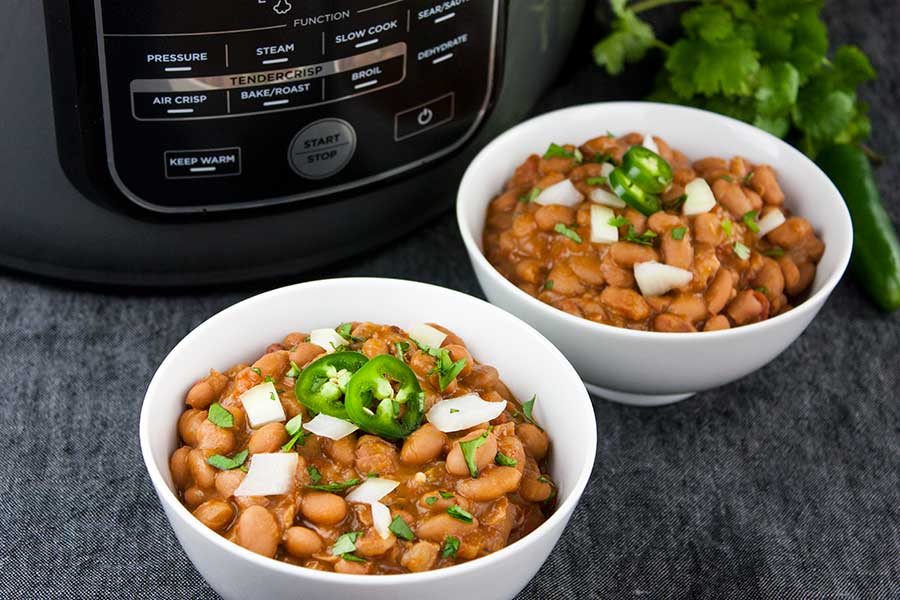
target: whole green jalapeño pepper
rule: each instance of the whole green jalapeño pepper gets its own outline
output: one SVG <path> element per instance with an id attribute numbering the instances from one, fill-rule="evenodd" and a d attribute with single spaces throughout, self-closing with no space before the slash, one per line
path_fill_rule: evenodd
<path id="1" fill-rule="evenodd" d="M 610 187 L 627 205 L 645 215 L 649 216 L 658 211 L 662 208 L 659 197 L 644 190 L 627 176 L 621 167 L 617 167 L 610 173 L 608 178 Z"/>
<path id="2" fill-rule="evenodd" d="M 368 433 L 392 439 L 402 439 L 408 436 L 419 427 L 424 415 L 424 402 L 425 396 L 413 371 L 402 361 L 391 355 L 381 355 L 372 359 L 359 369 L 351 379 L 347 387 L 345 402 L 346 409 L 351 421 Z"/>
<path id="3" fill-rule="evenodd" d="M 642 146 L 633 146 L 624 154 L 621 167 L 625 175 L 646 192 L 652 194 L 659 194 L 665 191 L 673 181 L 672 169 L 666 160 L 656 153 Z"/>
<path id="4" fill-rule="evenodd" d="M 298 401 L 313 411 L 345 420 L 349 420 L 345 404 L 345 395 L 349 381 L 368 361 L 366 356 L 357 352 L 338 352 L 323 356 L 310 364 L 302 371 L 296 382 L 295 395 Z"/>

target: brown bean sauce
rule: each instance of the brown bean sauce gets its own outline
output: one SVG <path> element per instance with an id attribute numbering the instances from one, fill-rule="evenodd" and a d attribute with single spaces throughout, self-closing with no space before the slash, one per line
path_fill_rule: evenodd
<path id="1" fill-rule="evenodd" d="M 500 195 L 489 204 L 483 238 L 484 255 L 501 274 L 525 292 L 558 309 L 600 323 L 637 330 L 679 332 L 724 329 L 761 321 L 791 309 L 811 286 L 824 246 L 808 221 L 784 208 L 784 195 L 770 166 L 752 164 L 741 158 L 706 158 L 693 162 L 655 137 L 660 155 L 670 163 L 675 181 L 661 197 L 664 209 L 647 217 L 631 208 L 614 209 L 614 214 L 629 221 L 619 228 L 619 241 L 611 244 L 591 243 L 590 195 L 595 188 L 612 192 L 607 184 L 598 184 L 603 169 L 602 160 L 618 163 L 630 146 L 641 144 L 643 135 L 632 133 L 621 137 L 603 136 L 589 140 L 577 148 L 583 158 L 579 161 L 573 145 L 563 146 L 573 158 L 531 156 L 517 168 Z M 691 271 L 692 282 L 662 295 L 650 297 L 642 295 L 633 275 L 634 264 L 655 261 Z M 684 217 L 680 206 L 686 185 L 699 176 L 707 180 L 718 203 L 708 213 Z M 543 205 L 537 192 L 568 178 L 584 198 L 577 206 Z M 753 211 L 760 217 L 777 208 L 785 214 L 786 222 L 761 238 L 742 218 Z M 555 229 L 560 223 L 577 233 L 581 243 Z M 634 236 L 649 233 L 642 244 L 625 240 L 632 226 Z M 744 259 L 738 243 L 750 250 Z"/>
<path id="2" fill-rule="evenodd" d="M 488 402 L 507 401 L 507 409 L 492 422 L 446 435 L 424 420 L 421 426 L 403 441 L 391 441 L 359 431 L 335 442 L 309 433 L 289 451 L 298 453 L 294 490 L 288 494 L 262 497 L 233 496 L 245 473 L 242 469 L 221 470 L 208 463 L 213 455 L 231 457 L 240 452 L 279 452 L 289 437 L 282 422 L 251 429 L 239 398 L 245 391 L 272 378 L 287 419 L 301 414 L 305 423 L 311 416 L 307 408 L 296 400 L 290 362 L 304 368 L 325 351 L 308 343 L 306 333 L 293 333 L 266 348 L 266 353 L 251 365 L 238 365 L 223 373 L 214 371 L 194 385 L 185 398 L 188 405 L 179 422 L 179 436 L 183 445 L 172 454 L 170 465 L 178 497 L 199 520 L 231 541 L 260 554 L 297 565 L 318 570 L 366 574 L 394 574 L 442 568 L 490 554 L 523 537 L 544 522 L 555 506 L 556 490 L 547 472 L 548 439 L 544 432 L 525 418 L 521 404 L 512 396 L 493 368 L 473 360 L 461 339 L 450 331 L 443 345 L 455 360 L 467 356 L 466 369 L 440 391 L 432 357 L 418 348 L 399 327 L 353 322 L 347 347 L 372 357 L 389 353 L 402 358 L 416 374 L 425 395 L 426 410 L 443 399 L 475 392 Z M 400 515 L 415 535 L 410 541 L 391 534 L 383 539 L 374 528 L 369 505 L 345 502 L 346 489 L 332 493 L 310 489 L 315 477 L 320 485 L 376 476 L 400 482 L 399 486 L 382 500 L 394 518 Z M 472 479 L 455 441 L 480 436 L 490 427 L 489 439 L 476 453 L 480 477 Z M 222 428 L 209 421 L 209 407 L 215 402 L 233 414 L 234 427 Z M 330 551 L 341 535 L 359 531 L 353 554 L 337 556 Z M 471 524 L 452 515 L 454 505 L 472 514 Z M 517 462 L 501 466 L 495 458 L 499 452 Z"/>

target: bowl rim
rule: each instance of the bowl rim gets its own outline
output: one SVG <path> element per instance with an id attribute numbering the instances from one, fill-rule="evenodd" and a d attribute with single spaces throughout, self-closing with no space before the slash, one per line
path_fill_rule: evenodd
<path id="1" fill-rule="evenodd" d="M 597 451 L 597 429 L 594 425 L 596 418 L 588 392 L 582 385 L 576 386 L 581 392 L 575 400 L 592 419 L 591 426 L 585 428 L 589 439 L 584 440 L 584 461 L 567 496 L 556 508 L 550 517 L 529 534 L 491 554 L 453 566 L 416 573 L 379 576 L 366 576 L 319 571 L 288 563 L 254 553 L 227 539 L 201 524 L 177 498 L 164 480 L 161 469 L 152 456 L 152 444 L 150 439 L 151 405 L 161 400 L 154 400 L 164 374 L 176 354 L 197 332 L 219 326 L 241 307 L 278 296 L 295 294 L 311 288 L 339 285 L 381 285 L 428 288 L 433 292 L 451 295 L 475 304 L 482 304 L 482 308 L 521 327 L 548 353 L 558 359 L 560 368 L 581 385 L 581 379 L 567 358 L 538 331 L 521 319 L 479 298 L 454 290 L 431 284 L 401 279 L 370 277 L 349 277 L 317 280 L 284 286 L 252 296 L 215 313 L 185 335 L 167 354 L 155 372 L 143 398 L 139 423 L 139 438 L 144 466 L 169 520 L 173 520 L 170 511 L 187 523 L 192 531 L 225 552 L 264 569 L 272 569 L 286 575 L 309 578 L 331 584 L 373 587 L 420 583 L 455 576 L 464 576 L 468 573 L 490 567 L 497 563 L 535 543 L 557 526 L 563 526 L 577 506 L 592 473 Z"/>
<path id="2" fill-rule="evenodd" d="M 652 340 L 656 342 L 677 343 L 687 340 L 709 340 L 746 335 L 769 330 L 790 319 L 799 319 L 818 310 L 843 276 L 849 263 L 853 244 L 852 222 L 847 208 L 839 191 L 824 172 L 808 157 L 786 142 L 758 128 L 733 118 L 709 111 L 680 105 L 639 101 L 617 101 L 579 104 L 541 114 L 521 122 L 495 138 L 476 155 L 465 171 L 458 190 L 456 211 L 457 225 L 476 272 L 485 273 L 495 282 L 550 318 L 560 319 L 570 325 L 584 327 L 599 334 L 610 334 L 624 338 Z M 727 122 L 741 131 L 742 135 L 763 136 L 797 159 L 809 164 L 830 190 L 829 200 L 848 237 L 846 246 L 834 249 L 839 254 L 835 268 L 819 289 L 790 310 L 760 322 L 719 331 L 675 332 L 662 332 L 634 330 L 596 322 L 573 315 L 551 306 L 528 294 L 503 276 L 488 260 L 466 224 L 465 215 L 467 207 L 473 204 L 476 195 L 463 193 L 469 186 L 476 170 L 490 167 L 489 158 L 500 145 L 531 127 L 544 127 L 572 112 L 588 109 L 600 111 L 608 108 L 620 108 L 640 110 L 650 109 L 664 112 L 681 113 L 679 117 L 720 120 Z"/>

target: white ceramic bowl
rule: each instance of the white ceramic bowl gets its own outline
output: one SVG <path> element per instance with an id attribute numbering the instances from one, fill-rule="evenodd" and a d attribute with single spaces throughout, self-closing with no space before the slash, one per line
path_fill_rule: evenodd
<path id="1" fill-rule="evenodd" d="M 398 280 L 361 278 L 318 281 L 286 287 L 248 299 L 217 314 L 186 336 L 163 361 L 148 387 L 141 414 L 140 441 L 147 470 L 175 534 L 191 561 L 211 586 L 225 598 L 309 599 L 364 598 L 370 599 L 425 598 L 432 600 L 468 598 L 511 598 L 526 585 L 547 558 L 571 516 L 590 476 L 595 456 L 596 434 L 593 410 L 587 392 L 574 369 L 551 343 L 522 321 L 479 299 L 435 286 Z M 387 576 L 362 576 L 320 572 L 262 557 L 224 539 L 197 521 L 175 496 L 167 459 L 177 447 L 176 423 L 184 407 L 184 397 L 193 382 L 205 375 L 210 367 L 224 370 L 235 364 L 249 361 L 269 344 L 289 332 L 331 326 L 351 319 L 406 326 L 425 321 L 440 323 L 461 335 L 476 358 L 497 368 L 504 382 L 520 400 L 538 394 L 534 412 L 552 441 L 550 471 L 559 488 L 559 507 L 538 529 L 508 547 L 486 557 L 449 568 L 422 573 Z"/>
<path id="2" fill-rule="evenodd" d="M 479 281 L 489 301 L 527 321 L 558 346 L 576 368 L 591 391 L 609 399 L 631 404 L 651 406 L 679 401 L 697 392 L 723 385 L 749 374 L 775 358 L 805 330 L 842 276 L 849 261 L 852 244 L 852 228 L 849 214 L 837 189 L 814 163 L 788 144 L 750 125 L 713 113 L 680 106 L 639 102 L 618 102 L 578 106 L 542 115 L 508 130 L 481 151 L 466 171 L 458 193 L 457 215 L 462 236 Z M 692 158 L 741 155 L 754 162 L 775 166 L 790 209 L 809 220 L 826 245 L 809 297 L 802 304 L 784 314 L 759 323 L 718 332 L 682 333 L 642 332 L 598 324 L 555 309 L 520 290 L 491 266 L 482 252 L 482 236 L 487 206 L 529 154 L 542 152 L 551 143 L 579 143 L 608 130 L 621 134 L 633 131 L 657 135 Z"/>

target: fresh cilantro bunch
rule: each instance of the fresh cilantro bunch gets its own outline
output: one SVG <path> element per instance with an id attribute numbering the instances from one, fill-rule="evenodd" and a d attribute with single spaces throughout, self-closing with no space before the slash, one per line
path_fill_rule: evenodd
<path id="1" fill-rule="evenodd" d="M 866 105 L 857 98 L 856 89 L 865 82 L 874 79 L 876 74 L 866 55 L 858 47 L 847 45 L 837 48 L 830 60 L 827 29 L 819 16 L 824 0 L 699 0 L 680 17 L 685 35 L 670 46 L 657 39 L 652 27 L 638 16 L 651 8 L 693 0 L 610 0 L 614 17 L 611 33 L 594 47 L 594 60 L 612 75 L 622 73 L 626 63 L 638 61 L 655 47 L 666 53 L 665 67 L 658 75 L 651 100 L 690 105 L 728 115 L 752 124 L 782 138 L 788 137 L 808 155 L 815 156 L 820 148 L 833 143 L 860 142 L 869 136 L 871 127 Z"/>

